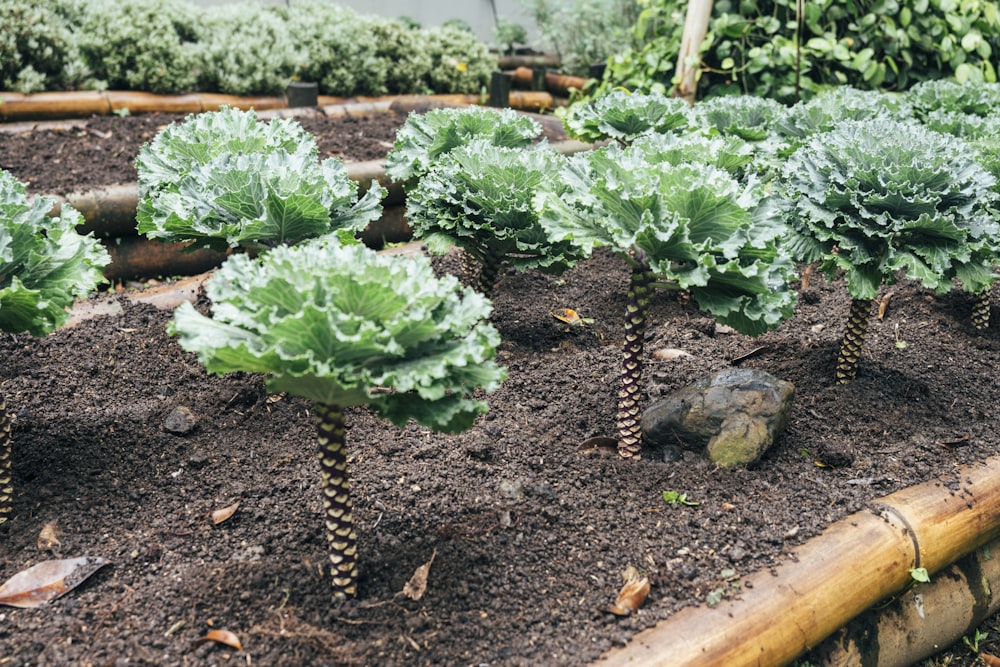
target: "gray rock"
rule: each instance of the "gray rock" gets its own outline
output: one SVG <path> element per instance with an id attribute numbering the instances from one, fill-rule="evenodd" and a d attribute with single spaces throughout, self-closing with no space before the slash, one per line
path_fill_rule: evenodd
<path id="1" fill-rule="evenodd" d="M 745 465 L 758 460 L 787 426 L 794 394 L 794 385 L 763 371 L 752 369 L 728 369 L 697 381 L 649 407 L 643 414 L 641 424 L 644 441 L 648 446 L 669 449 L 679 446 L 696 450 L 704 449 L 712 462 L 725 467 Z"/>
<path id="2" fill-rule="evenodd" d="M 182 406 L 176 406 L 168 415 L 164 423 L 164 429 L 168 432 L 178 435 L 185 435 L 193 431 L 197 423 L 197 419 L 189 408 Z"/>

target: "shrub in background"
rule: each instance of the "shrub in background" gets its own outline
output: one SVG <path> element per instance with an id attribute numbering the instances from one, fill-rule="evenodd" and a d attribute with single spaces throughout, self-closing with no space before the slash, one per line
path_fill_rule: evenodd
<path id="1" fill-rule="evenodd" d="M 284 19 L 289 33 L 304 51 L 295 73 L 297 79 L 318 83 L 320 94 L 347 97 L 367 93 L 374 84 L 380 85 L 385 78 L 386 63 L 379 60 L 375 42 L 362 30 L 361 17 L 354 10 L 323 0 L 295 0 L 287 6 L 276 6 L 272 10 Z"/>
<path id="2" fill-rule="evenodd" d="M 47 4 L 31 0 L 8 0 L 0 5 L 0 23 L 3 27 L 0 37 L 0 89 L 28 93 L 57 88 L 72 88 L 84 82 L 89 77 L 89 71 L 81 57 L 72 31 L 65 18 Z"/>
<path id="3" fill-rule="evenodd" d="M 469 30 L 450 25 L 445 25 L 440 27 L 427 29 L 424 34 L 427 52 L 431 59 L 431 66 L 425 78 L 426 88 L 438 94 L 478 93 L 483 87 L 489 84 L 492 73 L 497 70 L 497 58 L 490 51 L 487 45 L 481 42 Z"/>
<path id="4" fill-rule="evenodd" d="M 76 32 L 80 52 L 95 77 L 107 88 L 142 90 L 157 93 L 172 93 L 194 89 L 198 76 L 198 62 L 195 46 L 198 15 L 193 6 L 182 0 L 89 0 L 81 5 L 81 22 Z"/>
<path id="5" fill-rule="evenodd" d="M 580 76 L 588 76 L 592 65 L 605 62 L 612 55 L 632 45 L 633 41 L 633 28 L 643 3 L 639 0 L 574 0 L 570 2 L 551 0 L 522 0 L 522 4 L 536 24 L 547 47 L 551 47 L 560 58 L 562 72 Z"/>
<path id="6" fill-rule="evenodd" d="M 305 58 L 304 51 L 299 48 L 281 16 L 257 4 L 223 4 L 206 9 L 202 20 L 199 24 L 197 53 L 200 71 L 198 83 L 200 89 L 235 95 L 262 94 L 281 95 Z"/>
<path id="7" fill-rule="evenodd" d="M 375 16 L 364 16 L 361 22 L 361 29 L 375 42 L 377 58 L 384 64 L 384 81 L 370 90 L 374 94 L 422 94 L 428 92 L 425 79 L 432 66 L 432 60 L 427 48 L 425 33 L 418 28 L 411 27 L 402 21 Z"/>

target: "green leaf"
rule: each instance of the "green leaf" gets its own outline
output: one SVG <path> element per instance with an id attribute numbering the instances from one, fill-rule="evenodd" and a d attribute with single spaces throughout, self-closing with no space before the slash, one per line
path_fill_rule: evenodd
<path id="1" fill-rule="evenodd" d="M 676 505 L 684 505 L 693 507 L 701 505 L 698 501 L 689 500 L 686 493 L 680 493 L 676 491 L 666 490 L 662 492 L 663 499 L 666 503 Z"/>
<path id="2" fill-rule="evenodd" d="M 918 568 L 913 568 L 909 569 L 909 574 L 913 580 L 919 583 L 930 583 L 930 577 L 928 571 L 922 567 Z"/>
<path id="3" fill-rule="evenodd" d="M 239 371 L 265 373 L 269 389 L 307 397 L 321 404 L 343 406 L 367 405 L 398 424 L 411 418 L 438 430 L 454 431 L 466 428 L 487 406 L 471 396 L 476 390 L 495 391 L 506 374 L 493 360 L 500 336 L 485 320 L 492 309 L 487 299 L 469 289 L 460 290 L 454 277 L 436 278 L 427 259 L 379 255 L 360 245 L 341 246 L 330 236 L 293 246 L 278 246 L 256 260 L 243 255 L 232 256 L 204 286 L 213 304 L 213 317 L 203 316 L 187 303 L 178 308 L 169 328 L 184 349 L 196 353 L 208 371 L 217 374 Z"/>
<path id="4" fill-rule="evenodd" d="M 581 247 L 569 241 L 550 239 L 539 222 L 533 203 L 536 194 L 544 187 L 555 187 L 553 180 L 563 159 L 546 145 L 533 149 L 498 147 L 487 140 L 477 139 L 466 145 L 454 148 L 421 177 L 407 199 L 407 215 L 415 237 L 447 238 L 450 243 L 462 246 L 476 259 L 492 258 L 501 264 L 522 270 L 530 268 L 552 273 L 560 273 L 588 255 Z"/>
<path id="5" fill-rule="evenodd" d="M 79 235 L 75 228 L 82 223 L 82 216 L 64 203 L 58 217 L 47 216 L 54 203 L 51 198 L 41 196 L 29 198 L 23 185 L 5 170 L 0 170 L 0 330 L 13 333 L 27 332 L 40 337 L 62 324 L 70 317 L 67 309 L 75 299 L 84 297 L 105 281 L 102 270 L 111 260 L 107 252 L 91 235 Z"/>
<path id="6" fill-rule="evenodd" d="M 541 134 L 542 128 L 538 123 L 529 117 L 509 109 L 500 110 L 483 107 L 471 107 L 463 109 L 433 109 L 423 114 L 411 113 L 397 132 L 394 144 L 387 156 L 385 164 L 386 174 L 395 181 L 410 184 L 431 168 L 438 159 L 457 147 L 462 146 L 476 139 L 484 140 L 496 146 L 511 148 L 521 148 L 529 146 L 533 139 Z"/>
<path id="7" fill-rule="evenodd" d="M 866 121 L 843 121 L 830 131 L 814 136 L 787 160 L 779 187 L 791 220 L 790 248 L 800 261 L 821 261 L 821 268 L 832 276 L 843 270 L 850 295 L 859 299 L 874 298 L 880 285 L 905 277 L 934 290 L 948 289 L 959 270 L 970 277 L 992 269 L 1000 243 L 995 235 L 984 231 L 996 224 L 989 212 L 995 178 L 977 164 L 972 151 L 959 140 L 926 129 L 915 123 L 876 117 Z M 970 266 L 979 263 L 978 271 Z"/>
<path id="8" fill-rule="evenodd" d="M 758 211 L 770 211 L 756 187 L 742 185 L 727 173 L 715 167 L 693 162 L 679 162 L 666 169 L 655 146 L 644 141 L 624 149 L 612 146 L 570 158 L 559 177 L 564 186 L 541 194 L 536 200 L 542 225 L 554 240 L 570 240 L 587 249 L 604 245 L 625 256 L 641 250 L 657 281 L 690 290 L 698 305 L 725 323 L 753 336 L 771 328 L 792 315 L 795 299 L 787 287 L 792 264 L 776 243 L 782 230 Z"/>
<path id="9" fill-rule="evenodd" d="M 360 200 L 343 164 L 334 158 L 319 162 L 314 140 L 293 120 L 275 120 L 268 124 L 258 122 L 255 113 L 225 108 L 220 111 L 188 117 L 183 123 L 169 126 L 141 149 L 136 162 L 140 183 L 140 199 L 137 213 L 138 231 L 151 237 L 220 249 L 239 246 L 268 247 L 277 243 L 293 243 L 341 230 L 358 231 L 380 216 L 384 188 L 374 183 Z"/>

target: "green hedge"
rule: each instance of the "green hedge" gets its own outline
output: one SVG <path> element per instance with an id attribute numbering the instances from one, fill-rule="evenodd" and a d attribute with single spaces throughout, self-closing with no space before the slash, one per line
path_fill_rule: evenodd
<path id="1" fill-rule="evenodd" d="M 786 102 L 808 97 L 827 87 L 848 84 L 859 88 L 902 91 L 921 81 L 953 78 L 958 81 L 996 81 L 1000 57 L 1000 4 L 985 0 L 814 0 L 804 3 L 800 46 L 797 50 L 796 0 L 720 0 L 714 4 L 709 32 L 700 52 L 699 97 L 743 93 L 769 97 Z M 631 90 L 664 92 L 672 87 L 688 0 L 648 0 L 634 30 L 638 45 L 611 58 L 604 82 L 604 87 L 623 86 Z M 796 86 L 797 58 L 801 58 L 800 80 Z"/>
<path id="2" fill-rule="evenodd" d="M 292 0 L 288 5 L 272 6 L 243 3 L 202 8 L 186 0 L 4 0 L 0 7 L 0 89 L 27 93 L 71 89 L 113 89 L 171 93 L 205 91 L 238 94 L 281 94 L 292 79 L 317 81 L 321 94 L 343 96 L 414 93 L 480 93 L 497 65 L 495 56 L 471 34 L 454 27 L 423 29 L 401 21 L 363 15 L 325 0 Z"/>

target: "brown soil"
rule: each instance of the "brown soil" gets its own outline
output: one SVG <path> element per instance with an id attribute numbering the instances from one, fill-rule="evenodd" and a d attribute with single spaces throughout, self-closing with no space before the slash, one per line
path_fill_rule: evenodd
<path id="1" fill-rule="evenodd" d="M 331 603 L 311 412 L 303 399 L 267 395 L 260 376 L 211 377 L 164 332 L 169 313 L 124 302 L 124 315 L 93 319 L 42 338 L 0 335 L 1 388 L 16 419 L 13 435 L 17 514 L 0 531 L 0 579 L 52 557 L 99 556 L 113 561 L 78 588 L 40 610 L 0 609 L 0 653 L 6 665 L 581 665 L 684 606 L 702 603 L 717 588 L 736 594 L 724 570 L 735 570 L 739 579 L 788 559 L 800 543 L 887 493 L 938 476 L 953 481 L 955 466 L 984 459 L 1000 450 L 995 424 L 1000 397 L 1000 336 L 995 328 L 979 333 L 969 324 L 970 298 L 957 291 L 938 297 L 910 284 L 892 286 L 884 319 L 873 320 L 859 375 L 849 386 L 833 385 L 834 362 L 849 302 L 842 284 L 814 278 L 792 320 L 756 340 L 725 332 L 694 308 L 661 293 L 654 303 L 646 349 L 681 348 L 692 355 L 671 362 L 646 358 L 646 394 L 649 401 L 734 363 L 766 370 L 796 385 L 795 408 L 785 436 L 750 469 L 719 470 L 692 453 L 671 464 L 649 450 L 638 463 L 582 452 L 579 444 L 592 436 L 612 435 L 627 273 L 622 260 L 603 252 L 558 279 L 530 272 L 504 275 L 494 297 L 494 322 L 504 338 L 500 355 L 510 377 L 490 399 L 491 411 L 466 434 L 445 437 L 416 426 L 398 429 L 360 409 L 349 412 L 349 432 L 361 568 L 360 596 L 352 602 Z M 0 134 L 0 161 L 39 193 L 134 179 L 129 162 L 164 118 L 96 119 L 86 127 L 23 138 Z M 354 151 L 362 136 L 382 154 L 392 135 L 375 131 L 387 119 L 304 122 L 320 136 L 321 152 L 370 159 Z M 606 613 L 631 565 L 652 578 L 653 590 L 639 614 L 624 618 Z M 426 594 L 416 602 L 399 594 L 414 571 L 432 558 Z M 195 431 L 181 437 L 164 430 L 166 417 L 181 406 L 198 418 Z M 236 632 L 245 651 L 199 640 L 213 627 Z M 549 314 L 561 307 L 572 307 L 594 323 L 570 328 Z M 666 489 L 686 493 L 696 507 L 667 505 L 660 496 Z M 59 544 L 44 549 L 37 540 L 44 525 L 57 524 Z M 213 526 L 210 513 L 239 501 L 233 518 Z M 952 665 L 971 665 L 971 654 L 958 645 Z M 995 632 L 979 647 L 999 652 Z M 79 140 L 93 147 L 85 158 L 74 151 Z M 115 136 L 115 149 L 103 145 L 99 132 Z"/>

